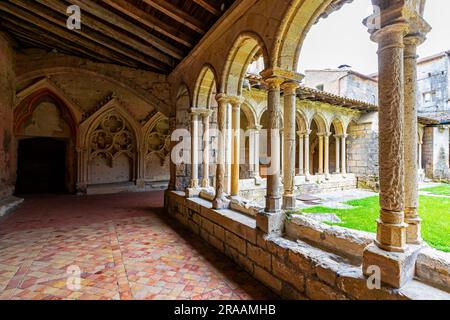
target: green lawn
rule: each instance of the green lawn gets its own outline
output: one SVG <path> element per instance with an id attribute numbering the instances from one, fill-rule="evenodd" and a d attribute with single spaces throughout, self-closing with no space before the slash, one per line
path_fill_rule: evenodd
<path id="1" fill-rule="evenodd" d="M 443 251 L 450 252 L 450 198 L 444 198 L 420 196 L 419 214 L 422 219 L 422 236 L 429 245 L 435 248 Z M 371 232 L 376 232 L 376 220 L 379 215 L 379 198 L 377 196 L 345 202 L 355 208 L 349 209 L 334 209 L 318 206 L 302 210 L 303 213 L 334 213 L 343 221 L 340 223 L 330 223 L 330 225 L 336 225 L 359 230 Z"/>
<path id="2" fill-rule="evenodd" d="M 430 193 L 434 195 L 439 195 L 450 196 L 450 185 L 441 185 L 443 186 L 438 186 L 430 188 L 421 189 L 421 191 L 425 191 Z"/>

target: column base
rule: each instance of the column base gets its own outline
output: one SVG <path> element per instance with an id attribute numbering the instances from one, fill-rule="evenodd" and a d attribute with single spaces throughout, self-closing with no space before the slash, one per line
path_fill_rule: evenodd
<path id="1" fill-rule="evenodd" d="M 270 212 L 259 212 L 256 216 L 256 224 L 257 228 L 263 233 L 267 235 L 282 235 L 284 228 L 284 213 L 280 211 L 276 213 Z"/>
<path id="2" fill-rule="evenodd" d="M 227 199 L 225 194 L 224 194 L 221 196 L 217 197 L 212 201 L 212 205 L 213 209 L 220 210 L 224 209 L 228 209 L 231 201 L 228 199 Z"/>
<path id="3" fill-rule="evenodd" d="M 423 241 L 421 237 L 421 221 L 423 220 L 418 217 L 411 218 L 405 217 L 405 223 L 407 223 L 406 236 L 406 240 L 408 244 L 414 244 L 418 245 L 423 243 Z M 405 209 L 405 213 L 407 212 Z"/>
<path id="4" fill-rule="evenodd" d="M 263 184 L 263 179 L 258 175 L 256 176 L 254 176 L 255 181 L 255 185 L 259 185 Z"/>
<path id="5" fill-rule="evenodd" d="M 266 205 L 265 212 L 270 213 L 277 213 L 281 211 L 281 197 L 270 197 L 266 196 Z"/>
<path id="6" fill-rule="evenodd" d="M 380 269 L 381 282 L 394 288 L 400 288 L 405 285 L 408 281 L 412 280 L 415 274 L 415 266 L 418 253 L 425 246 L 419 245 L 411 245 L 407 246 L 404 252 L 388 252 L 379 248 L 376 244 L 371 244 L 364 250 L 363 257 L 363 266 L 362 266 L 364 275 L 369 276 L 374 276 L 374 265 Z"/>
<path id="7" fill-rule="evenodd" d="M 186 198 L 191 198 L 198 197 L 202 189 L 197 187 L 198 188 L 194 188 L 190 187 L 192 188 L 188 188 L 185 190 L 185 194 Z"/>
<path id="8" fill-rule="evenodd" d="M 285 210 L 292 210 L 296 208 L 296 200 L 295 195 L 283 195 L 283 207 L 281 207 Z"/>
<path id="9" fill-rule="evenodd" d="M 406 245 L 406 230 L 407 224 L 403 223 L 399 224 L 387 224 L 380 221 L 382 220 L 377 220 L 377 237 L 375 241 L 376 245 L 380 248 L 386 251 L 393 252 L 404 252 Z"/>

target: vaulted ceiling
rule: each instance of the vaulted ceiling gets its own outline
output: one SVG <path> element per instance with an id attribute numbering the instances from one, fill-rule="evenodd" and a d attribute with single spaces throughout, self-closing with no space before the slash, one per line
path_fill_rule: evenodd
<path id="1" fill-rule="evenodd" d="M 21 48 L 37 47 L 87 58 L 100 62 L 113 63 L 167 74 L 179 63 L 200 40 L 211 27 L 236 0 L 67 0 L 0 0 L 0 29 L 5 30 L 15 39 Z M 69 5 L 78 5 L 81 10 L 81 30 L 69 30 L 66 25 L 68 16 L 66 12 Z"/>

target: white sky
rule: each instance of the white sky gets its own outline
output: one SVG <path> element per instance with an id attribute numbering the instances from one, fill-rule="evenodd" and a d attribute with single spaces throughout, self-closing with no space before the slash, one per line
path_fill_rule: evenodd
<path id="1" fill-rule="evenodd" d="M 325 19 L 321 19 L 318 23 L 312 27 L 304 43 L 300 58 L 300 72 L 310 69 L 336 68 L 340 65 L 345 64 L 351 65 L 353 70 L 366 74 L 377 72 L 377 44 L 370 41 L 367 29 L 362 23 L 363 19 L 372 13 L 371 0 L 354 0 L 354 2 L 345 6 Z M 419 57 L 426 57 L 443 51 L 450 50 L 450 0 L 428 0 L 425 11 L 425 19 L 434 28 L 428 35 L 427 41 L 418 48 Z"/>

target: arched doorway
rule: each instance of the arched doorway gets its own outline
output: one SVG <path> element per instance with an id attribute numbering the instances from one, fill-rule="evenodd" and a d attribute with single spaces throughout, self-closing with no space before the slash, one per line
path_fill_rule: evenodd
<path id="1" fill-rule="evenodd" d="M 15 136 L 17 140 L 17 149 L 16 194 L 57 193 L 75 192 L 76 168 L 76 154 L 75 150 L 76 138 L 75 122 L 71 113 L 59 97 L 47 90 L 43 90 L 32 95 L 24 100 L 15 110 Z"/>

